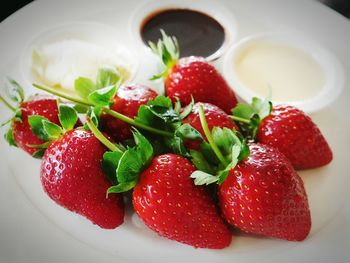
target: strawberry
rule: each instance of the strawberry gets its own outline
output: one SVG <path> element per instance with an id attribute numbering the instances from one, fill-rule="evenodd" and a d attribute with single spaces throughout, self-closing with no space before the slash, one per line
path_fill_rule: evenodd
<path id="1" fill-rule="evenodd" d="M 109 229 L 113 229 L 123 223 L 124 209 L 122 195 L 118 194 L 106 197 L 106 191 L 112 185 L 106 178 L 101 167 L 101 162 L 103 155 L 107 150 L 91 132 L 80 129 L 75 129 L 65 133 L 62 137 L 53 142 L 47 149 L 42 159 L 40 176 L 41 182 L 45 191 L 53 201 L 71 211 L 73 211 L 85 217 L 102 228 Z"/>
<path id="2" fill-rule="evenodd" d="M 39 145 L 44 143 L 44 141 L 36 136 L 33 132 L 28 121 L 28 117 L 32 115 L 38 115 L 46 118 L 50 121 L 56 124 L 59 124 L 57 100 L 53 98 L 38 96 L 40 97 L 33 97 L 31 100 L 22 102 L 19 107 L 21 114 L 20 121 L 15 119 L 12 123 L 13 136 L 14 140 L 18 146 L 31 155 L 33 155 L 38 149 L 30 145 Z"/>
<path id="3" fill-rule="evenodd" d="M 111 109 L 115 111 L 128 117 L 133 118 L 137 115 L 138 110 L 140 106 L 146 104 L 149 100 L 154 99 L 157 95 L 157 93 L 151 89 L 145 86 L 137 84 L 130 84 L 128 85 L 123 85 L 118 89 L 117 93 L 114 97 L 112 103 Z M 104 113 L 101 116 L 101 121 L 102 129 L 116 141 L 119 142 L 132 137 L 131 129 L 130 125 L 124 122 Z"/>
<path id="4" fill-rule="evenodd" d="M 292 106 L 282 105 L 273 106 L 273 109 L 270 115 L 262 120 L 257 135 L 257 141 L 275 147 L 289 159 L 295 169 L 306 169 L 319 167 L 327 164 L 332 161 L 332 152 L 326 140 L 319 129 L 309 116 L 300 110 Z"/>
<path id="5" fill-rule="evenodd" d="M 219 200 L 223 215 L 229 223 L 245 232 L 294 241 L 301 241 L 305 239 L 310 231 L 311 223 L 310 214 L 307 197 L 302 180 L 295 171 L 286 157 L 276 149 L 266 145 L 253 143 L 249 145 L 250 151 L 250 156 L 244 160 L 238 163 L 236 167 L 230 171 L 228 177 L 219 187 L 218 192 Z"/>
<path id="6" fill-rule="evenodd" d="M 210 131 L 215 127 L 226 127 L 232 129 L 238 130 L 237 126 L 231 118 L 231 117 L 218 107 L 212 104 L 208 103 L 200 103 L 203 105 L 204 111 L 208 126 Z M 198 109 L 199 103 L 196 103 L 193 107 L 192 111 L 183 121 L 183 123 L 187 123 L 189 124 L 198 131 L 204 138 L 205 136 L 200 120 Z M 187 141 L 186 146 L 191 149 L 199 149 L 199 141 Z"/>
<path id="7" fill-rule="evenodd" d="M 52 123 L 59 124 L 57 100 L 52 97 L 40 95 L 35 95 L 24 102 L 24 89 L 15 81 L 10 79 L 11 89 L 8 87 L 9 98 L 17 105 L 14 107 L 1 96 L 0 97 L 1 101 L 11 110 L 14 112 L 14 116 L 8 121 L 10 123 L 10 127 L 5 136 L 10 145 L 17 146 L 19 147 L 31 155 L 35 155 L 38 149 L 35 145 L 42 145 L 45 141 L 37 136 L 32 130 L 27 118 L 32 115 L 36 115 L 41 116 Z"/>
<path id="8" fill-rule="evenodd" d="M 152 161 L 149 167 L 141 174 L 138 182 L 133 191 L 133 204 L 136 212 L 146 225 L 160 235 L 173 240 L 193 246 L 197 248 L 205 248 L 220 249 L 229 245 L 232 237 L 230 232 L 219 215 L 210 194 L 201 186 L 196 187 L 190 177 L 191 173 L 195 170 L 194 166 L 186 159 L 180 156 L 172 154 L 165 154 L 155 157 Z"/>
<path id="9" fill-rule="evenodd" d="M 319 129 L 313 121 L 302 111 L 292 106 L 284 105 L 278 105 L 274 106 L 267 100 L 261 100 L 254 97 L 251 105 L 245 104 L 239 104 L 233 111 L 233 119 L 237 120 L 241 129 L 249 138 L 261 143 L 275 147 L 289 159 L 295 169 L 306 169 L 319 167 L 327 164 L 332 161 L 332 152 L 327 142 Z"/>
<path id="10" fill-rule="evenodd" d="M 190 104 L 192 95 L 196 102 L 207 102 L 215 105 L 223 109 L 226 113 L 230 113 L 237 103 L 237 100 L 233 91 L 228 85 L 224 79 L 214 66 L 208 63 L 204 58 L 192 56 L 179 59 L 179 50 L 177 41 L 175 37 L 169 37 L 161 30 L 163 39 L 159 41 L 157 45 L 150 43 L 150 46 L 155 54 L 157 54 L 162 60 L 167 70 L 152 78 L 154 79 L 164 77 L 165 90 L 166 94 L 175 102 L 178 98 L 184 106 L 185 105 Z"/>

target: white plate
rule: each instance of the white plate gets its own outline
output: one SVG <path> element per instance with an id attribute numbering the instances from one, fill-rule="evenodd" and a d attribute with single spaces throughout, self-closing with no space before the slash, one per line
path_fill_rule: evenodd
<path id="1" fill-rule="evenodd" d="M 312 116 L 328 140 L 334 152 L 334 161 L 327 167 L 300 173 L 304 180 L 309 197 L 313 223 L 312 232 L 307 241 L 296 243 L 245 236 L 235 236 L 230 247 L 221 251 L 197 249 L 161 238 L 141 225 L 129 211 L 124 225 L 112 231 L 106 231 L 94 226 L 83 218 L 69 212 L 54 204 L 42 191 L 39 180 L 39 161 L 33 159 L 18 150 L 7 147 L 2 139 L 0 145 L 0 262 L 248 262 L 349 262 L 350 227 L 347 222 L 350 218 L 349 191 L 350 179 L 347 165 L 349 158 L 347 151 L 350 144 L 350 118 L 348 118 L 350 93 L 349 81 L 346 80 L 345 87 L 339 99 L 330 106 Z M 38 32 L 42 32 L 70 22 L 93 22 L 104 23 L 114 27 L 118 38 L 131 48 L 138 46 L 130 31 L 131 17 L 134 11 L 143 1 L 130 0 L 126 1 L 35 1 L 0 24 L 0 77 L 3 86 L 5 76 L 10 76 L 22 83 L 26 82 L 20 71 L 20 53 L 27 48 L 27 44 Z M 350 78 L 350 25 L 349 21 L 327 8 L 314 1 L 249 0 L 241 1 L 215 1 L 232 12 L 239 26 L 237 40 L 254 33 L 278 30 L 307 35 L 332 51 L 342 63 L 345 70 L 346 78 Z M 147 79 L 156 68 L 156 62 L 150 52 L 145 49 L 140 57 L 140 68 L 135 80 L 148 83 Z M 4 107 L 0 106 L 1 121 L 9 115 Z M 27 94 L 34 90 L 30 87 L 26 87 Z M 221 59 L 216 64 L 221 67 Z"/>

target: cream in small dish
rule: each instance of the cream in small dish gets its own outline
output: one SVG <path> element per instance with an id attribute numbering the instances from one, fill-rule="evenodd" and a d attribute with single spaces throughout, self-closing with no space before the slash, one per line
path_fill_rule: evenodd
<path id="1" fill-rule="evenodd" d="M 37 83 L 60 89 L 74 90 L 74 80 L 80 76 L 95 79 L 99 68 L 109 68 L 114 70 L 118 70 L 125 81 L 130 81 L 134 76 L 136 72 L 138 63 L 136 59 L 133 55 L 127 48 L 127 43 L 122 43 L 118 40 L 117 33 L 112 27 L 102 24 L 86 22 L 72 23 L 54 28 L 40 34 L 31 42 L 25 50 L 22 56 L 22 71 L 26 80 Z"/>
<path id="2" fill-rule="evenodd" d="M 341 92 L 344 84 L 344 75 L 343 68 L 334 55 L 317 43 L 304 37 L 275 32 L 277 33 L 262 33 L 245 38 L 230 48 L 224 59 L 223 69 L 225 77 L 240 98 L 249 103 L 253 96 L 261 97 L 265 97 L 271 92 L 273 103 L 285 103 L 293 105 L 309 113 L 317 111 L 333 102 Z"/>

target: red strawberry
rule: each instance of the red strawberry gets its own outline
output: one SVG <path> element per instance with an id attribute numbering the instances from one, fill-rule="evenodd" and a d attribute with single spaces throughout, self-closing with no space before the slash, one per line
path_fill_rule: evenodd
<path id="1" fill-rule="evenodd" d="M 106 191 L 111 185 L 107 180 L 102 170 L 101 165 L 102 156 L 107 150 L 91 132 L 79 129 L 75 129 L 66 133 L 60 138 L 53 142 L 47 149 L 43 157 L 41 167 L 41 181 L 44 189 L 53 201 L 68 209 L 84 216 L 94 223 L 103 228 L 112 229 L 123 223 L 124 209 L 122 195 L 118 194 L 109 195 L 106 199 Z"/>
<path id="2" fill-rule="evenodd" d="M 57 100 L 53 98 L 46 97 L 40 96 L 36 96 L 30 100 L 21 103 L 19 107 L 21 114 L 21 121 L 15 120 L 12 122 L 13 136 L 15 142 L 18 146 L 31 155 L 38 150 L 38 148 L 34 148 L 27 145 L 39 145 L 45 142 L 38 138 L 32 131 L 30 126 L 28 122 L 28 116 L 34 115 L 38 115 L 42 116 L 46 118 L 50 121 L 54 123 L 59 125 L 58 111 L 57 104 Z"/>
<path id="3" fill-rule="evenodd" d="M 319 167 L 327 164 L 332 161 L 332 152 L 327 142 L 317 126 L 305 113 L 295 107 L 283 105 L 274 106 L 270 116 L 264 118 L 260 125 L 257 135 L 257 141 L 275 147 L 289 159 L 295 169 L 305 169 Z"/>
<path id="4" fill-rule="evenodd" d="M 179 51 L 176 39 L 174 37 L 169 38 L 162 30 L 163 40 L 159 40 L 158 45 L 151 44 L 151 48 L 162 60 L 167 69 L 162 73 L 154 78 L 164 77 L 165 83 L 165 93 L 175 102 L 177 97 L 184 105 L 190 104 L 192 95 L 196 102 L 206 102 L 211 103 L 219 107 L 229 114 L 236 105 L 237 104 L 237 100 L 233 91 L 228 85 L 224 79 L 218 71 L 202 57 L 186 57 L 179 59 Z"/>
<path id="5" fill-rule="evenodd" d="M 261 235 L 294 241 L 300 241 L 305 239 L 310 231 L 311 221 L 307 197 L 302 180 L 295 171 L 286 157 L 277 150 L 269 146 L 261 144 L 250 144 L 250 156 L 246 159 L 237 164 L 235 168 L 231 170 L 227 178 L 219 187 L 218 193 L 220 204 L 223 214 L 228 222 L 234 226 L 246 232 Z"/>
<path id="6" fill-rule="evenodd" d="M 138 110 L 141 105 L 146 104 L 149 100 L 154 99 L 157 95 L 157 93 L 151 89 L 145 86 L 136 84 L 132 84 L 128 85 L 124 85 L 119 88 L 116 95 L 113 100 L 114 102 L 111 109 L 127 116 L 133 119 L 137 114 Z M 101 119 L 102 129 L 116 141 L 119 142 L 132 137 L 131 129 L 130 125 L 107 114 L 102 114 Z"/>
<path id="7" fill-rule="evenodd" d="M 160 235 L 170 239 L 196 247 L 218 249 L 223 248 L 229 245 L 231 241 L 231 234 L 227 227 L 217 212 L 215 205 L 209 193 L 202 186 L 195 186 L 190 176 L 195 169 L 193 165 L 186 159 L 180 156 L 172 154 L 166 154 L 154 158 L 149 166 L 140 176 L 138 184 L 135 186 L 133 194 L 133 202 L 135 210 L 145 224 Z"/>
<path id="8" fill-rule="evenodd" d="M 187 123 L 189 124 L 200 132 L 205 139 L 205 135 L 200 121 L 198 106 L 201 104 L 203 105 L 204 111 L 208 126 L 211 132 L 213 127 L 226 127 L 230 129 L 234 129 L 238 130 L 237 126 L 231 118 L 231 117 L 218 107 L 214 105 L 209 103 L 196 103 L 193 107 L 192 111 L 183 121 L 183 123 Z M 191 149 L 199 149 L 199 142 L 193 141 L 187 141 L 186 146 Z"/>

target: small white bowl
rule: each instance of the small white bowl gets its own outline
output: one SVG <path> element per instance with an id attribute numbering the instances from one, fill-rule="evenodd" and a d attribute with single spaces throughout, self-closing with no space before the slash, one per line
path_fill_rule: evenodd
<path id="1" fill-rule="evenodd" d="M 295 106 L 308 113 L 316 112 L 332 103 L 339 95 L 344 87 L 345 77 L 343 67 L 336 57 L 318 43 L 305 37 L 283 33 L 273 32 L 255 34 L 243 39 L 229 49 L 224 58 L 223 65 L 223 70 L 224 76 L 239 98 L 250 104 L 252 97 L 258 97 L 261 96 L 255 93 L 240 80 L 237 71 L 236 61 L 240 54 L 248 47 L 257 43 L 265 42 L 281 44 L 300 49 L 310 55 L 320 66 L 324 73 L 325 82 L 318 93 L 315 97 L 309 99 L 293 101 L 273 101 L 274 104 L 278 104 L 283 103 Z"/>
<path id="2" fill-rule="evenodd" d="M 26 44 L 21 54 L 20 61 L 20 69 L 24 79 L 29 86 L 34 82 L 42 84 L 33 74 L 32 69 L 32 58 L 33 50 L 51 43 L 59 42 L 63 40 L 79 40 L 94 44 L 105 49 L 119 57 L 122 65 L 129 71 L 129 76 L 127 82 L 131 81 L 136 75 L 138 68 L 138 59 L 128 47 L 128 43 L 124 43 L 122 39 L 118 37 L 118 31 L 110 25 L 94 22 L 71 22 L 69 23 L 59 24 L 35 35 L 30 42 Z"/>

